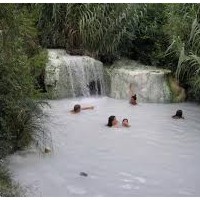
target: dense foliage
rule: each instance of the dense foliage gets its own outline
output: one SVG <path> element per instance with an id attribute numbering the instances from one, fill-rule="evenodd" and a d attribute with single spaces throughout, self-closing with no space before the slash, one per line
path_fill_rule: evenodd
<path id="1" fill-rule="evenodd" d="M 0 89 L 1 87 L 0 99 L 0 159 L 10 153 L 28 146 L 33 139 L 36 139 L 34 132 L 39 128 L 38 123 L 38 119 L 42 117 L 43 114 L 40 108 L 39 101 L 34 100 L 38 95 L 37 77 L 39 72 L 45 65 L 46 59 L 46 55 L 39 46 L 37 39 L 37 30 L 35 26 L 34 15 L 25 7 L 19 7 L 13 4 L 2 4 L 0 11 L 0 31 L 1 29 L 0 38 Z"/>
<path id="2" fill-rule="evenodd" d="M 41 44 L 46 47 L 59 47 L 66 48 L 67 51 L 73 54 L 89 54 L 97 57 L 100 55 L 114 55 L 118 53 L 119 46 L 126 38 L 130 39 L 134 37 L 134 31 L 141 17 L 141 14 L 145 7 L 137 4 L 41 4 L 40 6 L 39 4 L 40 12 L 38 23 L 38 27 L 41 33 L 40 38 Z"/>
<path id="3" fill-rule="evenodd" d="M 199 13 L 200 15 L 199 8 L 199 4 L 177 4 L 173 5 L 168 5 L 168 24 L 164 26 L 169 36 L 170 45 L 167 50 L 167 54 L 172 58 L 178 58 L 177 62 L 173 66 L 174 71 L 176 72 L 176 76 L 180 81 L 184 87 L 188 90 L 188 94 L 191 99 L 200 100 L 200 72 L 199 74 L 200 67 L 199 41 L 200 37 L 199 35 L 200 31 L 199 26 L 200 26 L 199 21 Z"/>

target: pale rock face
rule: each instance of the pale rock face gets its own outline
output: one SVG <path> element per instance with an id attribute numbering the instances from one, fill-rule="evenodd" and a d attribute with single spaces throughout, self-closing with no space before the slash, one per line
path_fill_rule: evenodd
<path id="1" fill-rule="evenodd" d="M 104 94 L 105 86 L 104 87 L 103 65 L 101 62 L 87 56 L 73 56 L 66 54 L 65 50 L 57 50 L 51 49 L 48 50 L 49 60 L 46 67 L 45 78 L 45 83 L 47 91 L 51 91 L 54 97 L 60 98 L 67 97 L 86 96 L 90 96 L 90 94 Z"/>
<path id="2" fill-rule="evenodd" d="M 172 78 L 171 71 L 150 66 L 143 65 L 131 60 L 123 60 L 118 61 L 108 69 L 104 70 L 103 65 L 100 61 L 94 59 L 87 56 L 72 56 L 67 54 L 65 50 L 53 49 L 49 49 L 48 52 L 49 58 L 49 62 L 47 63 L 45 77 L 45 85 L 48 92 L 51 92 L 53 97 L 58 98 L 85 96 L 95 95 L 99 94 L 103 95 L 107 95 L 113 98 L 120 99 L 130 99 L 131 95 L 137 94 L 137 101 L 140 102 L 168 103 L 169 102 L 180 102 L 185 100 L 185 90 L 179 86 L 176 80 Z"/>
<path id="3" fill-rule="evenodd" d="M 175 93 L 171 86 L 172 79 L 170 79 L 171 76 L 171 70 L 160 69 L 152 67 L 141 65 L 133 61 L 129 61 L 128 65 L 125 61 L 125 64 L 121 61 L 116 64 L 114 69 L 110 71 L 110 84 L 111 82 L 110 91 L 110 95 L 112 98 L 123 99 L 130 99 L 131 95 L 137 94 L 137 102 L 147 102 L 162 103 L 175 102 L 173 101 L 179 102 L 184 101 L 186 95 L 181 95 L 178 93 L 186 93 L 183 89 Z M 180 88 L 177 82 L 173 81 L 173 86 L 174 84 L 178 87 L 175 88 Z M 169 80 L 171 81 L 169 85 Z"/>
<path id="4" fill-rule="evenodd" d="M 171 100 L 171 91 L 168 85 L 167 81 L 167 77 L 169 73 L 168 71 L 160 70 L 137 70 L 133 71 L 125 69 L 117 69 L 113 71 L 113 76 L 111 76 L 111 97 L 119 99 L 127 99 L 131 97 L 132 95 L 137 94 L 138 100 L 138 101 L 145 102 L 170 102 Z"/>

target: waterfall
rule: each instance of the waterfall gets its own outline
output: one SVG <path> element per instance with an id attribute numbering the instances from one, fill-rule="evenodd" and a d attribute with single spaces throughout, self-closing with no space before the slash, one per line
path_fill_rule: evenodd
<path id="1" fill-rule="evenodd" d="M 49 60 L 46 67 L 45 78 L 45 85 L 46 89 L 52 96 L 57 98 L 72 97 L 96 95 L 107 95 L 113 98 L 122 99 L 130 99 L 130 96 L 137 94 L 138 102 L 155 102 L 159 103 L 176 102 L 180 102 L 185 100 L 185 92 L 172 77 L 170 70 L 160 69 L 150 66 L 143 65 L 131 60 L 119 60 L 107 69 L 103 68 L 103 64 L 99 61 L 87 56 L 72 56 L 67 54 L 65 50 L 51 49 L 48 52 Z"/>
<path id="2" fill-rule="evenodd" d="M 103 70 L 103 65 L 101 62 L 87 56 L 72 56 L 67 54 L 65 50 L 49 49 L 48 52 L 49 60 L 46 69 L 45 83 L 47 91 L 53 91 L 54 96 L 62 98 L 63 97 L 75 97 L 80 96 L 101 95 L 105 95 L 105 90 Z"/>

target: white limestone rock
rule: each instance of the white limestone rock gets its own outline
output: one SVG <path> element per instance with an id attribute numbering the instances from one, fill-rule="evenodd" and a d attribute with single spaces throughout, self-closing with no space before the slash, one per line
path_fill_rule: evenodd
<path id="1" fill-rule="evenodd" d="M 110 89 L 110 95 L 112 98 L 123 99 L 130 99 L 131 95 L 137 94 L 138 100 L 140 102 L 151 102 L 160 103 L 175 102 L 176 97 L 180 94 L 177 93 L 175 94 L 171 87 L 171 72 L 170 70 L 161 69 L 154 67 L 147 66 L 136 63 L 135 61 L 126 60 L 124 61 L 120 61 L 111 66 L 110 75 L 110 80 L 111 84 Z M 178 99 L 179 102 L 184 100 L 185 96 L 184 95 Z M 178 83 L 173 82 L 178 88 Z M 170 83 L 169 84 L 169 79 L 170 79 Z M 183 92 L 183 89 L 180 91 Z"/>

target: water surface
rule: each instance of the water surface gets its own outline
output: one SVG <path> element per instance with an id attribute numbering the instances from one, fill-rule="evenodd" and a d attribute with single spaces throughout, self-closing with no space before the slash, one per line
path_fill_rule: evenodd
<path id="1" fill-rule="evenodd" d="M 50 101 L 51 107 L 45 109 L 49 114 L 49 121 L 46 125 L 52 135 L 54 150 L 51 154 L 42 155 L 32 150 L 17 153 L 10 158 L 10 168 L 14 175 L 14 179 L 27 189 L 27 196 L 200 196 L 200 177 L 199 173 L 200 165 L 200 107 L 192 103 L 170 104 L 159 104 L 141 103 L 136 106 L 131 106 L 124 100 L 118 100 L 105 97 L 99 98 L 86 98 L 66 99 Z M 116 115 L 117 119 L 121 122 L 123 118 L 128 118 L 131 124 L 131 128 L 109 128 L 105 126 L 107 119 L 111 115 Z M 95 110 L 82 111 L 80 114 L 72 114 L 68 111 L 77 103 L 84 105 L 95 105 Z M 171 118 L 177 109 L 182 109 L 186 120 L 175 120 Z M 85 172 L 89 175 L 87 177 L 79 176 L 80 172 Z"/>

